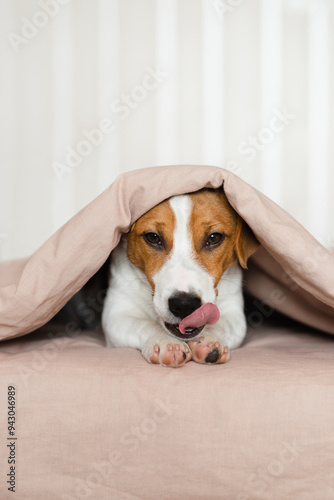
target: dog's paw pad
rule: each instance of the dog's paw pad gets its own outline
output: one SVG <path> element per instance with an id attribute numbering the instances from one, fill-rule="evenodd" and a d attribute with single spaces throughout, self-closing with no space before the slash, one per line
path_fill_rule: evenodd
<path id="1" fill-rule="evenodd" d="M 183 343 L 177 343 L 169 342 L 167 343 L 155 344 L 152 349 L 149 356 L 149 361 L 154 364 L 160 364 L 164 366 L 177 367 L 182 365 L 187 362 L 191 359 L 191 352 L 187 344 Z"/>
<path id="2" fill-rule="evenodd" d="M 164 350 L 160 353 L 161 364 L 165 366 L 170 366 L 175 367 L 180 366 L 191 359 L 191 353 L 189 349 L 186 344 L 168 344 Z"/>
<path id="3" fill-rule="evenodd" d="M 218 341 L 210 341 L 202 337 L 195 341 L 189 342 L 189 346 L 192 352 L 192 356 L 194 361 L 205 364 L 219 364 L 226 363 L 230 358 L 230 352 L 227 346 L 225 346 Z"/>
<path id="4" fill-rule="evenodd" d="M 216 363 L 219 359 L 220 355 L 219 350 L 216 346 L 206 357 L 205 359 L 205 363 Z"/>
<path id="5" fill-rule="evenodd" d="M 153 350 L 150 355 L 149 359 L 151 363 L 155 364 L 159 364 L 159 358 L 160 348 L 158 344 L 156 344 L 155 346 L 154 344 Z"/>

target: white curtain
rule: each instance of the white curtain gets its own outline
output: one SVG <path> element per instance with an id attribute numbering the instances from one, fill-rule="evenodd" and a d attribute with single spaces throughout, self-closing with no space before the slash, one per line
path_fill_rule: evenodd
<path id="1" fill-rule="evenodd" d="M 121 172 L 153 165 L 182 164 L 209 164 L 228 168 L 265 193 L 286 209 L 328 247 L 334 239 L 333 217 L 334 165 L 334 0 L 0 0 L 1 42 L 0 48 L 0 258 L 9 259 L 28 255 L 75 213 L 108 186 Z"/>

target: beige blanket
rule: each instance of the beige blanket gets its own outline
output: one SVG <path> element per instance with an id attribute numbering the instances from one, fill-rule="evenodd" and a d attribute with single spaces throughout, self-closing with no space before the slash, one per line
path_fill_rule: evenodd
<path id="1" fill-rule="evenodd" d="M 333 424 L 334 346 L 332 337 L 315 330 L 334 334 L 334 257 L 285 211 L 234 175 L 220 168 L 204 166 L 174 166 L 145 169 L 123 174 L 103 193 L 62 227 L 29 259 L 0 265 L 0 340 L 0 362 L 1 400 L 0 497 L 26 500 L 53 499 L 191 499 L 275 499 L 332 500 L 334 496 L 334 428 Z M 133 221 L 157 203 L 172 195 L 223 185 L 229 201 L 254 231 L 262 246 L 251 259 L 245 275 L 245 287 L 252 297 L 252 309 L 247 311 L 250 329 L 245 345 L 233 353 L 231 361 L 226 366 L 202 366 L 192 362 L 177 370 L 148 365 L 137 351 L 126 349 L 105 350 L 103 338 L 95 332 L 82 333 L 73 322 L 57 327 L 46 324 L 101 266 Z M 273 308 L 309 326 L 268 324 L 274 318 Z M 7 409 L 8 387 L 14 387 L 15 408 Z M 14 422 L 14 435 L 9 435 L 8 424 Z M 12 451 L 16 460 L 11 470 L 9 461 Z M 36 330 L 47 325 L 27 337 L 10 340 Z M 9 489 L 12 479 L 16 494 Z"/>
<path id="2" fill-rule="evenodd" d="M 321 245 L 299 224 L 292 217 L 262 194 L 231 173 L 219 168 L 199 166 L 171 166 L 139 170 L 122 175 L 103 193 L 74 217 L 50 238 L 24 265 L 20 262 L 11 266 L 11 275 L 3 270 L 7 263 L 1 266 L 1 281 L 5 286 L 0 291 L 0 339 L 12 338 L 34 330 L 48 321 L 68 300 L 100 267 L 117 244 L 123 232 L 127 232 L 132 222 L 157 203 L 172 195 L 194 191 L 204 187 L 217 187 L 224 184 L 225 192 L 231 204 L 250 226 L 264 247 L 254 256 L 247 282 L 248 291 L 294 317 L 327 332 L 334 333 L 334 256 Z"/>

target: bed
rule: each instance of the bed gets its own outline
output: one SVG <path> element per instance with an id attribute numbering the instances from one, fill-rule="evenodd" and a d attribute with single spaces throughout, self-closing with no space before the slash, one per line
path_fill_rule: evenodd
<path id="1" fill-rule="evenodd" d="M 1 440 L 0 499 L 38 500 L 42 499 L 143 500 L 170 499 L 209 500 L 220 499 L 237 500 L 272 499 L 333 500 L 334 494 L 334 256 L 285 211 L 232 173 L 218 167 L 183 165 L 143 169 L 123 174 L 104 192 L 70 220 L 29 258 L 0 264 L 0 320 Z M 60 313 L 73 297 L 84 293 L 88 283 L 104 270 L 111 252 L 133 221 L 159 202 L 173 195 L 222 185 L 231 204 L 250 226 L 261 243 L 261 247 L 250 260 L 244 275 L 245 306 L 249 326 L 246 340 L 226 365 L 203 366 L 191 361 L 177 370 L 148 364 L 138 351 L 129 349 L 107 349 L 97 321 L 103 303 L 103 288 L 97 287 L 90 301 L 84 303 L 91 313 L 92 326 L 88 329 L 70 317 L 65 320 Z"/>

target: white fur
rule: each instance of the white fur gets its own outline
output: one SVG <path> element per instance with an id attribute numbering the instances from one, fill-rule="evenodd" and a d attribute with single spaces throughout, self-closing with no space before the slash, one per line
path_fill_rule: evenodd
<path id="1" fill-rule="evenodd" d="M 126 239 L 122 238 L 121 242 L 112 254 L 111 269 L 111 279 L 103 310 L 102 323 L 108 347 L 129 347 L 139 349 L 148 361 L 155 345 L 159 345 L 161 353 L 165 351 L 169 345 L 178 345 L 187 353 L 187 344 L 169 333 L 164 326 L 164 322 L 175 322 L 175 318 L 168 309 L 168 298 L 177 291 L 194 292 L 202 298 L 202 303 L 214 302 L 222 315 L 215 325 L 206 325 L 200 335 L 234 349 L 242 343 L 246 333 L 246 323 L 243 311 L 242 280 L 242 271 L 237 263 L 225 271 L 217 285 L 218 295 L 215 294 L 213 280 L 209 273 L 198 264 L 193 256 L 188 222 L 191 211 L 191 198 L 184 195 L 171 198 L 170 203 L 176 218 L 173 249 L 169 257 L 153 278 L 155 286 L 155 292 L 153 298 L 151 288 L 144 273 L 128 260 L 126 250 Z"/>
<path id="2" fill-rule="evenodd" d="M 183 195 L 171 198 L 170 203 L 175 215 L 176 225 L 173 240 L 173 246 L 171 254 L 166 262 L 155 275 L 153 279 L 155 286 L 155 294 L 153 300 L 154 306 L 159 317 L 170 324 L 178 321 L 168 308 L 168 299 L 176 292 L 189 292 L 197 295 L 202 299 L 202 303 L 215 302 L 215 295 L 213 277 L 198 264 L 193 255 L 189 225 L 189 220 L 192 208 L 190 196 Z"/>

